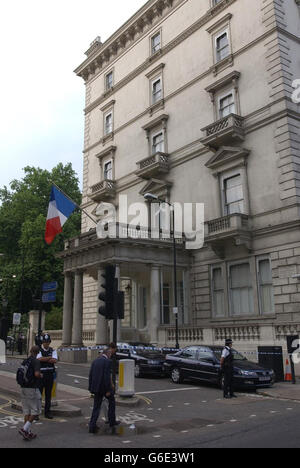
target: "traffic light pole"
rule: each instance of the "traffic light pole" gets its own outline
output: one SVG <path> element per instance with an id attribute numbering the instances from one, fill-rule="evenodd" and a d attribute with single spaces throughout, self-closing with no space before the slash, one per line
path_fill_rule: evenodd
<path id="1" fill-rule="evenodd" d="M 104 304 L 99 306 L 98 313 L 106 318 L 105 319 L 113 322 L 113 341 L 117 346 L 118 336 L 118 320 L 124 319 L 124 293 L 119 291 L 119 283 L 116 266 L 112 265 L 107 265 L 105 268 L 105 273 L 100 275 L 106 280 L 101 286 L 104 290 L 99 293 L 99 300 Z M 112 370 L 112 377 L 114 385 L 116 384 L 116 371 L 117 365 L 116 356 L 111 357 L 113 361 Z"/>
<path id="2" fill-rule="evenodd" d="M 118 319 L 116 307 L 114 312 L 113 327 L 113 343 L 117 344 L 117 339 Z M 115 353 L 112 357 L 112 377 L 114 388 L 116 388 L 116 384 L 117 364 L 117 360 L 116 355 Z"/>

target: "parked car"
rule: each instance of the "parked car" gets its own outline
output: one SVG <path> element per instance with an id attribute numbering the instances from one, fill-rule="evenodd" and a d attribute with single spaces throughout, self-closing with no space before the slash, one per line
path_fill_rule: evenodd
<path id="1" fill-rule="evenodd" d="M 118 361 L 124 359 L 133 359 L 135 362 L 135 377 L 141 377 L 145 375 L 150 375 L 165 376 L 164 366 L 163 365 L 165 361 L 165 355 L 154 347 L 153 345 L 148 343 L 133 342 L 125 343 L 118 343 L 118 350 L 116 354 Z"/>
<path id="2" fill-rule="evenodd" d="M 164 366 L 166 374 L 169 375 L 174 383 L 181 383 L 186 379 L 207 382 L 223 387 L 223 378 L 220 363 L 223 348 L 219 346 L 189 346 L 175 354 L 166 356 Z M 272 386 L 275 379 L 275 374 L 273 370 L 264 368 L 257 364 L 248 360 L 234 349 L 234 388 L 240 388 L 255 389 L 261 387 Z"/>

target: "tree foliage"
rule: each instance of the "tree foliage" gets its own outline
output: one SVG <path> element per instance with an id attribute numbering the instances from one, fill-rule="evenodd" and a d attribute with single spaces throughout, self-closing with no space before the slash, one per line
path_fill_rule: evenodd
<path id="1" fill-rule="evenodd" d="M 11 317 L 14 312 L 26 313 L 35 306 L 33 298 L 40 293 L 41 284 L 46 281 L 58 281 L 57 301 L 55 305 L 55 310 L 61 309 L 63 298 L 63 264 L 61 259 L 56 258 L 56 254 L 64 249 L 64 240 L 78 235 L 80 231 L 81 214 L 77 211 L 70 217 L 63 229 L 63 233 L 57 237 L 49 247 L 45 242 L 44 238 L 46 219 L 52 182 L 62 189 L 66 194 L 78 204 L 82 203 L 78 179 L 70 164 L 63 165 L 59 163 L 51 172 L 38 168 L 28 166 L 24 168 L 25 177 L 21 180 L 12 180 L 9 190 L 5 185 L 0 191 L 0 254 L 0 287 L 2 316 L 5 312 Z M 4 298 L 7 302 L 7 306 L 2 304 Z"/>

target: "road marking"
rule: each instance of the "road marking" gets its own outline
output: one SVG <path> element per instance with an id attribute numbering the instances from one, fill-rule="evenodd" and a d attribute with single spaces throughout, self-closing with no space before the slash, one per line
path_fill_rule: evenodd
<path id="1" fill-rule="evenodd" d="M 151 399 L 146 397 L 142 395 L 139 395 L 139 397 L 140 399 L 145 401 L 148 405 L 151 405 L 152 404 L 152 400 Z"/>
<path id="2" fill-rule="evenodd" d="M 66 375 L 70 377 L 77 378 L 86 380 L 90 380 L 88 379 L 90 378 L 81 376 L 76 375 L 68 374 Z"/>
<path id="3" fill-rule="evenodd" d="M 172 389 L 164 390 L 149 391 L 141 392 L 137 392 L 136 395 L 151 394 L 165 393 L 170 392 L 176 392 L 192 390 L 194 391 L 197 390 L 201 390 L 201 388 L 193 387 L 189 387 L 187 388 Z"/>
<path id="4" fill-rule="evenodd" d="M 132 442 L 128 440 L 129 441 L 123 441 L 124 444 L 128 444 Z"/>
<path id="5" fill-rule="evenodd" d="M 182 430 L 184 431 L 181 431 L 181 433 L 188 433 L 190 431 L 186 430 Z"/>
<path id="6" fill-rule="evenodd" d="M 184 403 L 184 405 L 189 406 L 191 404 L 189 403 Z"/>
<path id="7" fill-rule="evenodd" d="M 157 438 L 161 438 L 161 435 L 155 435 L 152 437 Z"/>
<path id="8" fill-rule="evenodd" d="M 18 414 L 14 412 L 7 410 L 6 407 L 10 407 L 12 404 L 16 404 L 17 402 L 17 401 L 13 399 L 9 399 L 6 397 L 2 395 L 0 395 L 1 398 L 7 401 L 7 403 L 1 405 L 0 408 L 0 413 L 4 414 L 5 415 L 14 416 L 18 416 Z"/>
<path id="9" fill-rule="evenodd" d="M 230 420 L 231 423 L 234 423 L 239 421 L 232 419 L 234 420 Z"/>
<path id="10" fill-rule="evenodd" d="M 119 416 L 119 420 L 123 423 L 127 425 L 131 425 L 132 424 L 141 421 L 145 422 L 147 421 L 151 423 L 155 421 L 152 419 L 147 418 L 147 416 L 139 413 L 137 413 L 134 411 L 130 411 L 123 416 Z"/>
<path id="11" fill-rule="evenodd" d="M 16 415 L 12 416 L 7 416 L 3 418 L 0 419 L 0 429 L 9 427 L 10 426 L 16 427 L 19 423 L 23 423 L 24 425 L 24 418 L 22 417 L 16 417 Z"/>
<path id="12" fill-rule="evenodd" d="M 258 417 L 255 415 L 251 415 L 248 417 L 253 418 Z"/>

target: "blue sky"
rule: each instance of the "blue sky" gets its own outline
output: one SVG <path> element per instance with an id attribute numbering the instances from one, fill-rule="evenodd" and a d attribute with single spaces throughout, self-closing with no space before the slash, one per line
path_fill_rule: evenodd
<path id="1" fill-rule="evenodd" d="M 90 43 L 98 36 L 104 41 L 140 8 L 145 4 L 146 0 L 111 0 L 107 3 L 103 0 L 53 0 L 49 2 L 38 0 L 10 0 L 1 4 L 0 37 L 2 66 L 0 81 L 1 120 L 0 125 L 0 187 L 7 185 L 14 179 L 21 179 L 24 174 L 22 168 L 28 165 L 35 166 L 50 170 L 60 162 L 71 162 L 82 183 L 82 159 L 84 118 L 83 114 L 85 89 L 83 80 L 72 72 L 87 57 L 83 54 L 89 47 Z"/>

